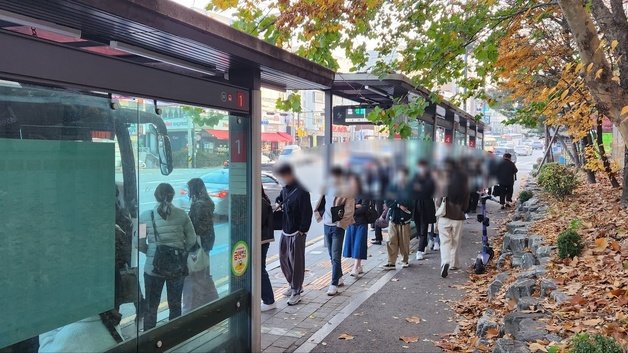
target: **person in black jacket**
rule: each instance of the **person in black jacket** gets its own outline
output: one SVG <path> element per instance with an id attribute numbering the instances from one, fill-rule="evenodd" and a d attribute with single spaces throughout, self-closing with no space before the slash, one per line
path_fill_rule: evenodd
<path id="1" fill-rule="evenodd" d="M 204 251 L 209 254 L 215 242 L 214 217 L 215 204 L 210 197 L 206 189 L 204 182 L 199 178 L 193 178 L 187 182 L 191 204 L 189 213 L 195 232 L 200 239 L 200 243 Z M 211 272 L 210 265 L 203 270 L 190 273 L 185 279 L 182 297 L 182 314 L 185 314 L 199 307 L 219 298 Z M 198 245 L 195 245 L 194 251 L 198 249 Z"/>
<path id="2" fill-rule="evenodd" d="M 417 172 L 412 182 L 413 192 L 415 199 L 413 216 L 419 241 L 418 249 L 416 255 L 416 260 L 423 260 L 428 242 L 428 226 L 436 222 L 436 218 L 435 214 L 436 210 L 433 198 L 435 191 L 435 183 L 432 177 L 428 162 L 424 160 L 420 160 L 417 165 Z"/>
<path id="3" fill-rule="evenodd" d="M 271 310 L 276 308 L 275 300 L 271 282 L 266 267 L 266 261 L 270 243 L 274 241 L 274 232 L 272 208 L 271 202 L 269 198 L 266 194 L 262 185 L 261 189 L 262 193 L 262 226 L 261 230 L 262 250 L 261 268 L 262 272 L 261 281 L 261 296 L 262 300 L 261 309 L 262 312 Z"/>
<path id="4" fill-rule="evenodd" d="M 503 206 L 500 208 L 510 207 L 514 190 L 514 183 L 516 179 L 516 174 L 518 170 L 514 163 L 511 160 L 511 156 L 512 157 L 510 153 L 505 153 L 501 162 L 497 167 L 496 174 L 499 185 L 501 189 L 500 198 L 500 204 Z"/>
<path id="5" fill-rule="evenodd" d="M 409 266 L 410 238 L 413 204 L 411 197 L 412 192 L 408 177 L 408 169 L 402 166 L 397 172 L 397 177 L 395 181 L 389 188 L 386 203 L 388 209 L 389 231 L 389 241 L 387 242 L 388 262 L 383 267 L 384 270 L 391 270 L 396 268 L 397 255 L 401 254 L 402 258 L 402 267 L 405 268 Z"/>
<path id="6" fill-rule="evenodd" d="M 309 231 L 312 219 L 313 212 L 311 203 L 310 194 L 297 180 L 292 168 L 289 164 L 283 164 L 277 168 L 276 173 L 285 185 L 277 199 L 278 208 L 283 209 L 282 222 L 282 233 L 280 243 L 280 262 L 281 268 L 290 286 L 289 290 L 283 294 L 290 297 L 288 301 L 288 305 L 295 305 L 300 302 L 305 271 L 305 248 L 307 232 Z"/>

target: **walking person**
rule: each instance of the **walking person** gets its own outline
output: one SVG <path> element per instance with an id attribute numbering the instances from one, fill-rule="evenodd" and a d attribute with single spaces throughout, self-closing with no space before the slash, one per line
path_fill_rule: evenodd
<path id="1" fill-rule="evenodd" d="M 169 314 L 169 319 L 173 320 L 181 315 L 182 307 L 182 296 L 184 281 L 187 274 L 187 266 L 185 254 L 197 243 L 196 235 L 192 222 L 185 211 L 172 205 L 172 201 L 175 193 L 173 187 L 166 183 L 162 183 L 157 186 L 154 195 L 158 205 L 151 210 L 143 213 L 140 217 L 140 222 L 146 225 L 147 235 L 146 239 L 148 243 L 144 271 L 144 279 L 147 311 L 144 317 L 144 330 L 146 331 L 156 326 L 158 308 L 161 301 L 161 295 L 164 284 L 166 285 Z"/>
<path id="2" fill-rule="evenodd" d="M 318 223 L 323 221 L 324 227 L 325 244 L 329 253 L 332 269 L 332 274 L 331 283 L 326 294 L 332 296 L 338 293 L 338 287 L 344 285 L 341 263 L 342 257 L 342 249 L 345 231 L 350 225 L 354 223 L 355 200 L 352 194 L 349 190 L 348 184 L 343 171 L 340 167 L 332 167 L 330 174 L 330 180 L 324 191 L 316 204 L 314 215 Z"/>
<path id="3" fill-rule="evenodd" d="M 416 199 L 414 205 L 414 209 L 413 216 L 419 241 L 418 249 L 416 255 L 416 260 L 423 260 L 428 246 L 428 235 L 429 225 L 436 222 L 436 218 L 435 214 L 436 210 L 433 198 L 435 191 L 435 183 L 432 177 L 427 160 L 420 160 L 417 165 L 417 172 L 412 182 L 413 194 Z"/>
<path id="4" fill-rule="evenodd" d="M 262 213 L 261 242 L 262 246 L 261 269 L 262 273 L 261 278 L 261 297 L 262 301 L 261 306 L 261 311 L 263 312 L 275 309 L 276 307 L 274 295 L 271 282 L 266 267 L 267 256 L 270 245 L 270 243 L 274 241 L 274 232 L 272 208 L 271 202 L 269 198 L 266 194 L 262 185 L 261 189 L 262 193 Z"/>
<path id="5" fill-rule="evenodd" d="M 410 238 L 413 202 L 408 198 L 411 193 L 411 189 L 408 180 L 408 172 L 407 168 L 403 167 L 398 170 L 395 182 L 390 186 L 386 203 L 388 210 L 388 214 L 389 228 L 388 226 L 389 238 L 387 244 L 388 262 L 383 267 L 384 270 L 391 270 L 396 268 L 396 263 L 399 253 L 402 257 L 402 267 L 405 268 L 409 266 Z"/>
<path id="6" fill-rule="evenodd" d="M 214 245 L 215 241 L 214 216 L 215 204 L 209 196 L 204 183 L 201 178 L 194 178 L 188 181 L 188 193 L 191 203 L 189 215 L 203 250 L 208 256 Z M 186 278 L 184 284 L 182 302 L 182 313 L 185 314 L 193 310 L 218 298 L 218 293 L 213 279 L 208 261 L 206 266 L 201 270 L 190 272 Z M 199 244 L 196 244 L 191 250 L 196 251 Z"/>
<path id="7" fill-rule="evenodd" d="M 369 208 L 374 209 L 374 202 L 370 200 L 357 199 L 355 202 L 354 223 L 347 227 L 343 253 L 344 258 L 354 258 L 354 264 L 350 273 L 350 276 L 358 278 L 363 272 L 362 261 L 367 259 L 368 218 Z M 362 195 L 359 181 L 356 175 L 350 175 L 350 184 L 354 184 L 356 189 L 356 195 Z"/>
<path id="8" fill-rule="evenodd" d="M 289 297 L 288 305 L 295 305 L 300 302 L 305 271 L 305 248 L 307 233 L 310 228 L 312 217 L 312 209 L 310 197 L 310 193 L 299 183 L 290 164 L 284 164 L 278 167 L 276 173 L 285 185 L 277 199 L 278 209 L 282 210 L 282 233 L 280 241 L 280 264 L 283 274 L 291 287 L 284 294 Z"/>
<path id="9" fill-rule="evenodd" d="M 512 155 L 509 153 L 505 153 L 503 156 L 503 160 L 498 164 L 496 172 L 497 180 L 501 189 L 500 198 L 501 209 L 504 209 L 506 207 L 511 207 L 513 193 L 514 191 L 514 183 L 516 179 L 516 174 L 518 170 L 515 164 L 511 161 Z"/>
<path id="10" fill-rule="evenodd" d="M 438 217 L 438 228 L 440 241 L 441 263 L 441 275 L 443 278 L 447 277 L 450 270 L 455 270 L 460 266 L 459 251 L 462 230 L 465 218 L 465 211 L 469 202 L 469 189 L 466 175 L 459 169 L 453 161 L 446 161 L 445 164 L 442 179 L 444 182 L 443 186 L 442 197 L 437 202 L 438 208 L 444 201 L 444 213 Z"/>

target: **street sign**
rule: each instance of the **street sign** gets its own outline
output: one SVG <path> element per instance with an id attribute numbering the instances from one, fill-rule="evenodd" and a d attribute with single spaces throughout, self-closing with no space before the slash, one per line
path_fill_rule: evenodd
<path id="1" fill-rule="evenodd" d="M 358 105 L 354 105 L 350 106 L 337 106 L 333 108 L 333 123 L 339 125 L 345 125 L 372 124 L 367 118 L 368 114 L 375 108 L 374 106 Z"/>

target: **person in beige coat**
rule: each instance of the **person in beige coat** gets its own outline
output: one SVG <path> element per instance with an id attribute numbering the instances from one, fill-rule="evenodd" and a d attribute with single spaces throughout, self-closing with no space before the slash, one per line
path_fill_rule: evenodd
<path id="1" fill-rule="evenodd" d="M 342 249 L 345 231 L 349 225 L 354 224 L 355 201 L 354 197 L 349 190 L 347 180 L 343 170 L 339 167 L 334 167 L 331 171 L 331 179 L 326 189 L 322 192 L 320 197 L 314 210 L 314 214 L 317 222 L 323 221 L 324 227 L 325 244 L 328 250 L 332 267 L 332 280 L 327 293 L 330 297 L 338 293 L 338 287 L 343 285 L 341 261 L 342 259 Z"/>

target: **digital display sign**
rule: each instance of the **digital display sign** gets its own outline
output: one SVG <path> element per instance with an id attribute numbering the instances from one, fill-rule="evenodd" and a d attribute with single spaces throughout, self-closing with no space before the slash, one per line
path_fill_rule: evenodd
<path id="1" fill-rule="evenodd" d="M 337 106 L 333 108 L 333 123 L 340 125 L 368 124 L 372 124 L 367 118 L 368 114 L 374 109 L 374 106 L 356 105 L 351 106 Z"/>

